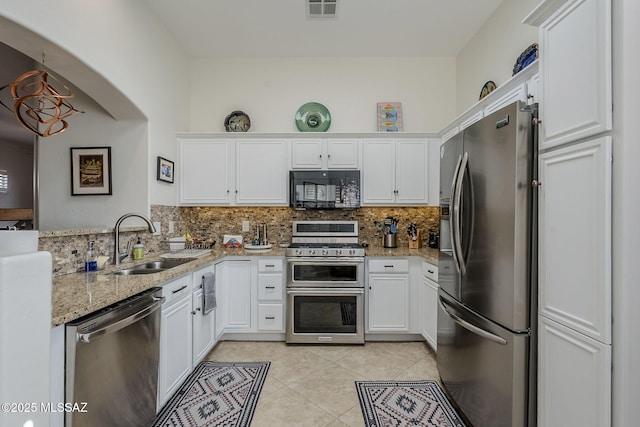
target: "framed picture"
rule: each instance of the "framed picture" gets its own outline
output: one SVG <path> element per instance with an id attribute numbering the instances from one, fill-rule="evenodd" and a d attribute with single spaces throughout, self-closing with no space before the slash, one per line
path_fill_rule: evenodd
<path id="1" fill-rule="evenodd" d="M 158 180 L 170 183 L 174 183 L 174 162 L 159 156 L 157 158 L 157 180 Z"/>
<path id="2" fill-rule="evenodd" d="M 112 195 L 111 165 L 111 147 L 71 147 L 71 195 Z"/>
<path id="3" fill-rule="evenodd" d="M 379 102 L 377 106 L 378 132 L 402 132 L 402 120 L 401 103 L 397 102 Z"/>

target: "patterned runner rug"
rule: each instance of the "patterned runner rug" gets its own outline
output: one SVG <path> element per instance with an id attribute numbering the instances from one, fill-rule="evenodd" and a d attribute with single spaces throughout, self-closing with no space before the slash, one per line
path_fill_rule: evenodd
<path id="1" fill-rule="evenodd" d="M 250 425 L 263 384 L 271 362 L 240 362 L 232 363 L 210 362 L 201 362 L 174 395 L 165 405 L 154 421 L 153 427 L 206 427 L 221 426 L 230 427 L 234 426 L 243 427 Z"/>
<path id="2" fill-rule="evenodd" d="M 464 423 L 449 402 L 444 393 L 436 381 L 408 381 L 400 382 L 378 381 L 356 381 L 356 387 L 366 427 L 409 426 L 465 427 Z"/>

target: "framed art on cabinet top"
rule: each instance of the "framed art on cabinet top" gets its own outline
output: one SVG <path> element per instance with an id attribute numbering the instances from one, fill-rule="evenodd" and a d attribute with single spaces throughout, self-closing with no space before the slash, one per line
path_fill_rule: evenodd
<path id="1" fill-rule="evenodd" d="M 401 103 L 397 102 L 379 102 L 377 106 L 378 132 L 402 132 L 402 118 Z"/>

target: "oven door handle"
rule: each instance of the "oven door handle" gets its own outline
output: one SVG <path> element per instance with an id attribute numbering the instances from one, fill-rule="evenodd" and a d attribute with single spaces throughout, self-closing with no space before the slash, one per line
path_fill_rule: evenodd
<path id="1" fill-rule="evenodd" d="M 296 288 L 298 289 L 288 289 L 287 292 L 288 295 L 343 295 L 364 294 L 364 288 L 342 288 L 304 289 Z"/>

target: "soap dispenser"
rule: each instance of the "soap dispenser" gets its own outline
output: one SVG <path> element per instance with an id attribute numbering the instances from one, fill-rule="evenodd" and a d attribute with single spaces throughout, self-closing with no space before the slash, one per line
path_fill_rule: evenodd
<path id="1" fill-rule="evenodd" d="M 92 240 L 88 242 L 88 247 L 85 262 L 85 268 L 84 268 L 86 272 L 92 271 L 96 271 L 97 269 L 97 261 L 94 254 L 94 245 L 95 241 Z"/>
<path id="2" fill-rule="evenodd" d="M 138 239 L 136 243 L 133 247 L 133 259 L 136 260 L 142 259 L 144 256 L 144 247 L 140 240 L 139 236 Z"/>

